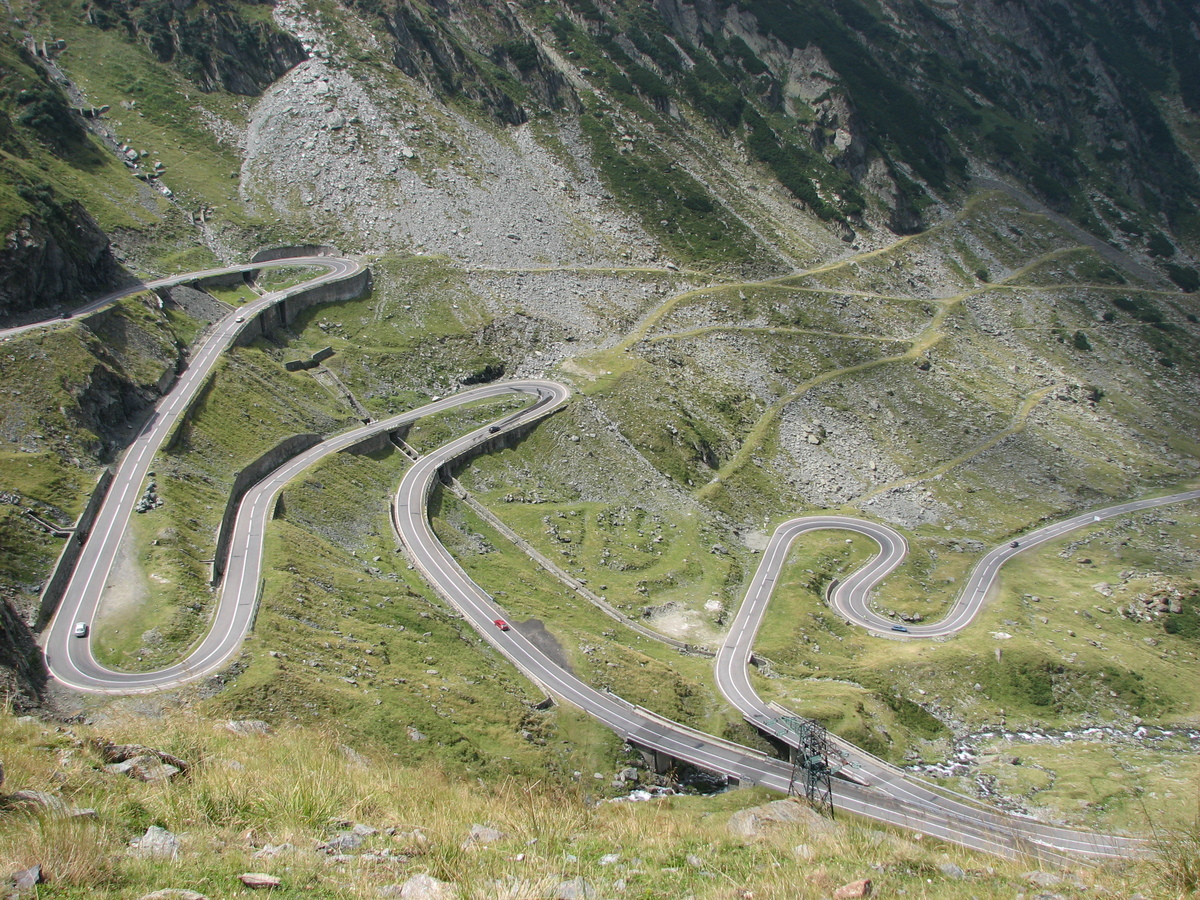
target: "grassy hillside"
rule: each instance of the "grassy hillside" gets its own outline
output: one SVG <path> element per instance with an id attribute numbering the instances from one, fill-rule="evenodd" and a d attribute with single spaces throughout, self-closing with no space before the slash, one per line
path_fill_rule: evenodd
<path id="1" fill-rule="evenodd" d="M 835 823 L 807 813 L 748 838 L 736 831 L 737 815 L 775 798 L 754 788 L 712 797 L 671 796 L 645 802 L 594 803 L 592 772 L 550 781 L 512 777 L 489 782 L 461 778 L 437 763 L 415 760 L 404 743 L 396 753 L 360 753 L 338 730 L 294 726 L 269 734 L 234 735 L 219 723 L 174 712 L 166 739 L 160 721 L 125 715 L 102 726 L 47 727 L 35 721 L 1 718 L 7 790 L 44 790 L 67 809 L 88 808 L 92 814 L 73 818 L 44 809 L 22 810 L 10 802 L 0 813 L 0 862 L 9 872 L 40 864 L 45 882 L 37 892 L 46 897 L 129 897 L 182 886 L 216 898 L 240 893 L 242 872 L 260 872 L 280 879 L 277 897 L 369 897 L 422 875 L 448 883 L 451 897 L 476 898 L 553 896 L 580 879 L 600 896 L 728 898 L 822 898 L 844 883 L 870 877 L 876 896 L 895 896 L 1004 898 L 1032 889 L 1030 861 L 1004 861 L 876 830 L 843 815 Z M 1174 897 L 1184 885 L 1195 851 L 1180 846 L 1174 864 L 1124 863 L 1060 874 L 1062 889 Z M 93 742 L 148 743 L 189 763 L 189 774 L 148 785 L 105 770 Z M 153 826 L 176 835 L 175 858 L 143 856 L 129 847 Z M 472 828 L 495 829 L 472 841 Z"/>

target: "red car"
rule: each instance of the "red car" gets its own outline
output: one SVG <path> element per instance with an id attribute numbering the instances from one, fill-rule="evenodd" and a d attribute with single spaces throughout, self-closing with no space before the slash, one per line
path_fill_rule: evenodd
<path id="1" fill-rule="evenodd" d="M 495 619 L 494 624 L 502 631 L 510 631 L 510 626 L 505 620 L 501 619 Z"/>

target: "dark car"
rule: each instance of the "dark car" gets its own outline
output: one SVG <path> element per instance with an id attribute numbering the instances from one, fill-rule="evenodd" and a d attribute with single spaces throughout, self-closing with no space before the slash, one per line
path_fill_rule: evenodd
<path id="1" fill-rule="evenodd" d="M 72 319 L 72 313 L 68 311 L 60 313 L 60 319 L 67 320 Z"/>
<path id="2" fill-rule="evenodd" d="M 501 619 L 495 619 L 494 624 L 502 631 L 510 631 L 510 626 L 505 620 Z"/>
<path id="3" fill-rule="evenodd" d="M 891 630 L 895 632 L 906 633 L 908 632 L 908 628 L 903 625 L 896 624 L 891 626 Z"/>
<path id="4" fill-rule="evenodd" d="M 1019 542 L 1017 541 L 1012 541 L 1010 545 L 1013 548 L 1018 548 L 1019 546 Z"/>
<path id="5" fill-rule="evenodd" d="M 494 434 L 500 431 L 501 429 L 499 425 L 491 425 L 488 429 L 488 434 Z"/>

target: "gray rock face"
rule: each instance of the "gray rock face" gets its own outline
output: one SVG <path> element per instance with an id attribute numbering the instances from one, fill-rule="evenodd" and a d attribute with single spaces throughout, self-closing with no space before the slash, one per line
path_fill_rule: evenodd
<path id="1" fill-rule="evenodd" d="M 759 839 L 780 828 L 788 826 L 807 826 L 809 830 L 821 833 L 830 831 L 836 826 L 808 808 L 793 800 L 779 800 L 760 806 L 738 811 L 731 816 L 727 826 L 731 834 L 748 839 Z"/>
<path id="2" fill-rule="evenodd" d="M 167 888 L 154 891 L 144 895 L 138 900 L 210 900 L 207 896 L 198 892 L 189 889 L 173 888 Z"/>
<path id="3" fill-rule="evenodd" d="M 494 828 L 476 823 L 472 825 L 469 833 L 462 845 L 464 849 L 478 844 L 487 845 L 498 843 L 508 837 L 505 833 Z"/>
<path id="4" fill-rule="evenodd" d="M 269 735 L 273 733 L 273 730 L 269 724 L 261 720 L 251 720 L 230 720 L 225 724 L 226 729 L 235 734 L 244 736 L 249 735 Z"/>
<path id="5" fill-rule="evenodd" d="M 451 900 L 456 894 L 453 885 L 439 880 L 427 874 L 421 873 L 410 878 L 405 882 L 386 886 L 379 889 L 379 895 L 383 897 L 402 898 L 402 900 Z"/>
<path id="6" fill-rule="evenodd" d="M 108 238 L 80 204 L 72 202 L 58 206 L 65 217 L 65 224 L 52 224 L 32 216 L 23 217 L 14 231 L 0 237 L 0 321 L 8 320 L 30 310 L 48 307 L 77 305 L 80 298 L 110 286 L 121 272 L 112 256 Z"/>
<path id="7" fill-rule="evenodd" d="M 554 900 L 594 900 L 599 896 L 594 886 L 580 876 L 561 883 L 555 888 L 553 896 Z"/>
<path id="8" fill-rule="evenodd" d="M 272 889 L 282 887 L 282 880 L 275 876 L 264 873 L 253 873 L 249 872 L 239 875 L 239 880 L 247 887 L 251 889 Z"/>
<path id="9" fill-rule="evenodd" d="M 28 790 L 21 790 L 15 792 L 8 797 L 9 804 L 32 809 L 41 809 L 51 813 L 66 814 L 70 809 L 62 798 L 44 791 Z"/>
<path id="10" fill-rule="evenodd" d="M 1063 881 L 1061 877 L 1053 873 L 1037 870 L 1025 873 L 1022 877 L 1027 881 L 1038 887 L 1047 888 L 1060 884 Z"/>
<path id="11" fill-rule="evenodd" d="M 167 781 L 181 771 L 178 767 L 164 763 L 156 757 L 148 755 L 142 755 L 122 762 L 106 765 L 105 770 L 111 773 L 124 775 L 145 782 L 154 782 Z"/>
<path id="12" fill-rule="evenodd" d="M 163 859 L 174 860 L 178 858 L 181 846 L 178 837 L 171 832 L 158 826 L 150 826 L 142 837 L 134 840 L 130 846 L 134 855 L 144 858 Z"/>
<path id="13" fill-rule="evenodd" d="M 336 854 L 352 852 L 361 848 L 365 837 L 352 831 L 343 831 L 318 848 L 326 852 Z"/>
<path id="14" fill-rule="evenodd" d="M 46 669 L 36 641 L 26 622 L 7 599 L 0 598 L 0 690 L 12 698 L 15 711 L 23 712 L 39 707 L 47 681 Z"/>
<path id="15" fill-rule="evenodd" d="M 18 893 L 24 891 L 34 890 L 36 886 L 44 881 L 40 864 L 29 868 L 15 872 L 9 877 L 9 883 Z"/>

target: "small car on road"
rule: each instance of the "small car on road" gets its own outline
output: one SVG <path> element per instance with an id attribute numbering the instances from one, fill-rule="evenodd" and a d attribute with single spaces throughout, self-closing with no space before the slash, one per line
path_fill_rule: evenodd
<path id="1" fill-rule="evenodd" d="M 88 626 L 86 622 L 79 621 L 75 624 L 73 632 L 75 637 L 86 637 L 88 634 Z"/>
<path id="2" fill-rule="evenodd" d="M 1019 546 L 1019 541 L 1012 541 L 1010 545 L 1013 548 L 1018 548 Z"/>
<path id="3" fill-rule="evenodd" d="M 493 425 L 488 428 L 488 434 L 494 434 L 500 431 L 501 429 L 499 425 Z"/>
<path id="4" fill-rule="evenodd" d="M 510 625 L 503 619 L 495 619 L 494 624 L 502 631 L 510 631 Z"/>
<path id="5" fill-rule="evenodd" d="M 245 316 L 243 315 L 239 315 L 235 317 L 235 323 L 243 323 L 245 320 Z"/>
<path id="6" fill-rule="evenodd" d="M 891 630 L 895 632 L 906 633 L 908 632 L 908 628 L 903 625 L 895 624 L 891 626 Z"/>

